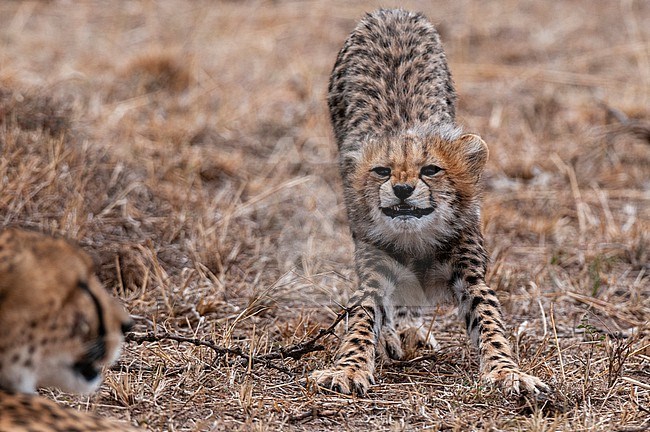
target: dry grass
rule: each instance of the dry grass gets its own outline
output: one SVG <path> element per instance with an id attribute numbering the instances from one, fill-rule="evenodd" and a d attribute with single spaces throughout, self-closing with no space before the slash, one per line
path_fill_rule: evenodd
<path id="1" fill-rule="evenodd" d="M 424 11 L 440 28 L 460 95 L 459 116 L 468 130 L 480 132 L 491 147 L 491 157 L 485 178 L 484 223 L 492 264 L 489 281 L 501 298 L 522 365 L 554 386 L 557 394 L 551 407 L 534 407 L 478 386 L 476 356 L 451 308 L 440 307 L 432 328 L 444 348 L 439 355 L 425 354 L 414 362 L 381 365 L 378 382 L 367 399 L 313 393 L 299 383 L 308 371 L 329 362 L 337 340 L 332 335 L 321 340 L 327 349 L 284 361 L 269 354 L 311 338 L 330 324 L 353 284 L 350 243 L 324 99 L 328 74 L 339 46 L 363 11 L 374 9 L 379 3 L 313 2 L 176 2 L 4 2 L 0 3 L 0 227 L 16 225 L 73 237 L 96 257 L 101 278 L 124 302 L 136 319 L 135 338 L 147 333 L 207 341 L 224 350 L 171 340 L 131 342 L 99 393 L 87 398 L 46 391 L 61 403 L 123 419 L 152 430 L 417 430 L 645 430 L 650 425 L 650 264 L 650 152 L 647 129 L 650 113 L 650 3 L 641 0 L 538 2 L 493 1 L 403 2 L 403 6 Z"/>

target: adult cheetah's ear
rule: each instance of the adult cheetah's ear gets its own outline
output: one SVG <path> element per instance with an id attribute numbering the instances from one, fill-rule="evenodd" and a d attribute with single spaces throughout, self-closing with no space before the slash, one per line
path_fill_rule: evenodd
<path id="1" fill-rule="evenodd" d="M 455 145 L 462 157 L 462 162 L 466 169 L 466 172 L 470 173 L 476 176 L 476 180 L 478 181 L 488 159 L 488 155 L 489 153 L 487 145 L 480 136 L 473 134 L 465 134 L 456 140 Z"/>

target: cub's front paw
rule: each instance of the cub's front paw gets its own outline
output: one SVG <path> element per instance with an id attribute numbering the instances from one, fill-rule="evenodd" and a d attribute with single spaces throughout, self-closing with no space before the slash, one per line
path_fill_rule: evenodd
<path id="1" fill-rule="evenodd" d="M 380 354 L 384 359 L 403 360 L 405 356 L 404 350 L 402 348 L 402 341 L 400 337 L 394 329 L 383 328 L 379 338 L 378 349 Z"/>
<path id="2" fill-rule="evenodd" d="M 507 394 L 519 394 L 522 390 L 534 396 L 538 397 L 546 395 L 550 392 L 550 388 L 538 378 L 522 372 L 515 368 L 507 367 L 494 370 L 484 375 L 482 380 L 491 385 L 496 385 L 502 388 Z"/>
<path id="3" fill-rule="evenodd" d="M 378 346 L 382 355 L 385 358 L 389 358 L 395 360 L 407 360 L 415 358 L 418 354 L 419 350 L 423 349 L 438 351 L 440 347 L 434 336 L 423 327 L 408 326 L 400 328 L 399 331 L 384 328 L 381 333 Z"/>
<path id="4" fill-rule="evenodd" d="M 310 378 L 315 382 L 318 387 L 329 389 L 342 394 L 350 394 L 354 393 L 360 396 L 365 395 L 370 385 L 375 383 L 372 373 L 368 370 L 352 367 L 335 366 L 329 369 L 319 370 L 312 372 Z"/>
<path id="5" fill-rule="evenodd" d="M 419 349 L 423 348 L 428 350 L 437 351 L 441 348 L 432 333 L 422 326 L 417 327 L 408 327 L 404 328 L 399 331 L 400 337 L 405 354 L 407 358 L 412 358 L 416 356 Z"/>

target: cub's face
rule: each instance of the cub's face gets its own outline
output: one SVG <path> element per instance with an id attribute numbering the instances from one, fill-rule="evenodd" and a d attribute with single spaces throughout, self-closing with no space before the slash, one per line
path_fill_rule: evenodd
<path id="1" fill-rule="evenodd" d="M 65 241 L 40 234 L 12 229 L 0 233 L 0 350 L 0 389 L 18 392 L 33 392 L 39 387 L 57 387 L 67 391 L 85 393 L 93 392 L 101 382 L 101 369 L 117 360 L 124 339 L 122 334 L 131 326 L 131 318 L 117 301 L 108 294 L 93 272 L 91 259 L 83 252 Z"/>
<path id="2" fill-rule="evenodd" d="M 352 203 L 355 208 L 351 213 L 357 217 L 357 228 L 360 218 L 370 220 L 365 232 L 374 240 L 383 243 L 390 243 L 404 250 L 424 251 L 431 246 L 442 242 L 468 222 L 475 220 L 478 216 L 477 196 L 479 189 L 478 185 L 488 154 L 487 146 L 478 136 L 468 134 L 451 141 L 435 137 L 423 137 L 415 135 L 405 135 L 398 138 L 367 142 L 360 150 L 350 180 L 355 198 Z"/>

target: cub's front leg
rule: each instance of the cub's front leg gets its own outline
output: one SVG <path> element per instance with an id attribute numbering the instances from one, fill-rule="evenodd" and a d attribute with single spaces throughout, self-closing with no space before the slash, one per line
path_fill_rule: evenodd
<path id="1" fill-rule="evenodd" d="M 354 259 L 359 280 L 359 287 L 350 300 L 351 305 L 346 322 L 347 328 L 337 352 L 334 365 L 330 368 L 312 372 L 311 376 L 318 386 L 328 388 L 341 393 L 363 395 L 374 382 L 375 358 L 380 332 L 384 333 L 382 339 L 390 341 L 383 349 L 389 352 L 389 356 L 402 356 L 398 337 L 392 325 L 392 308 L 388 302 L 397 282 L 396 261 L 381 251 L 368 245 L 358 244 Z"/>
<path id="2" fill-rule="evenodd" d="M 507 392 L 517 394 L 522 390 L 535 395 L 548 392 L 550 388 L 539 379 L 520 370 L 514 358 L 510 344 L 506 337 L 505 327 L 499 302 L 494 291 L 485 284 L 482 277 L 468 276 L 465 280 L 465 287 L 460 296 L 460 311 L 465 320 L 467 331 L 479 351 L 481 376 L 486 383 L 498 385 Z"/>

